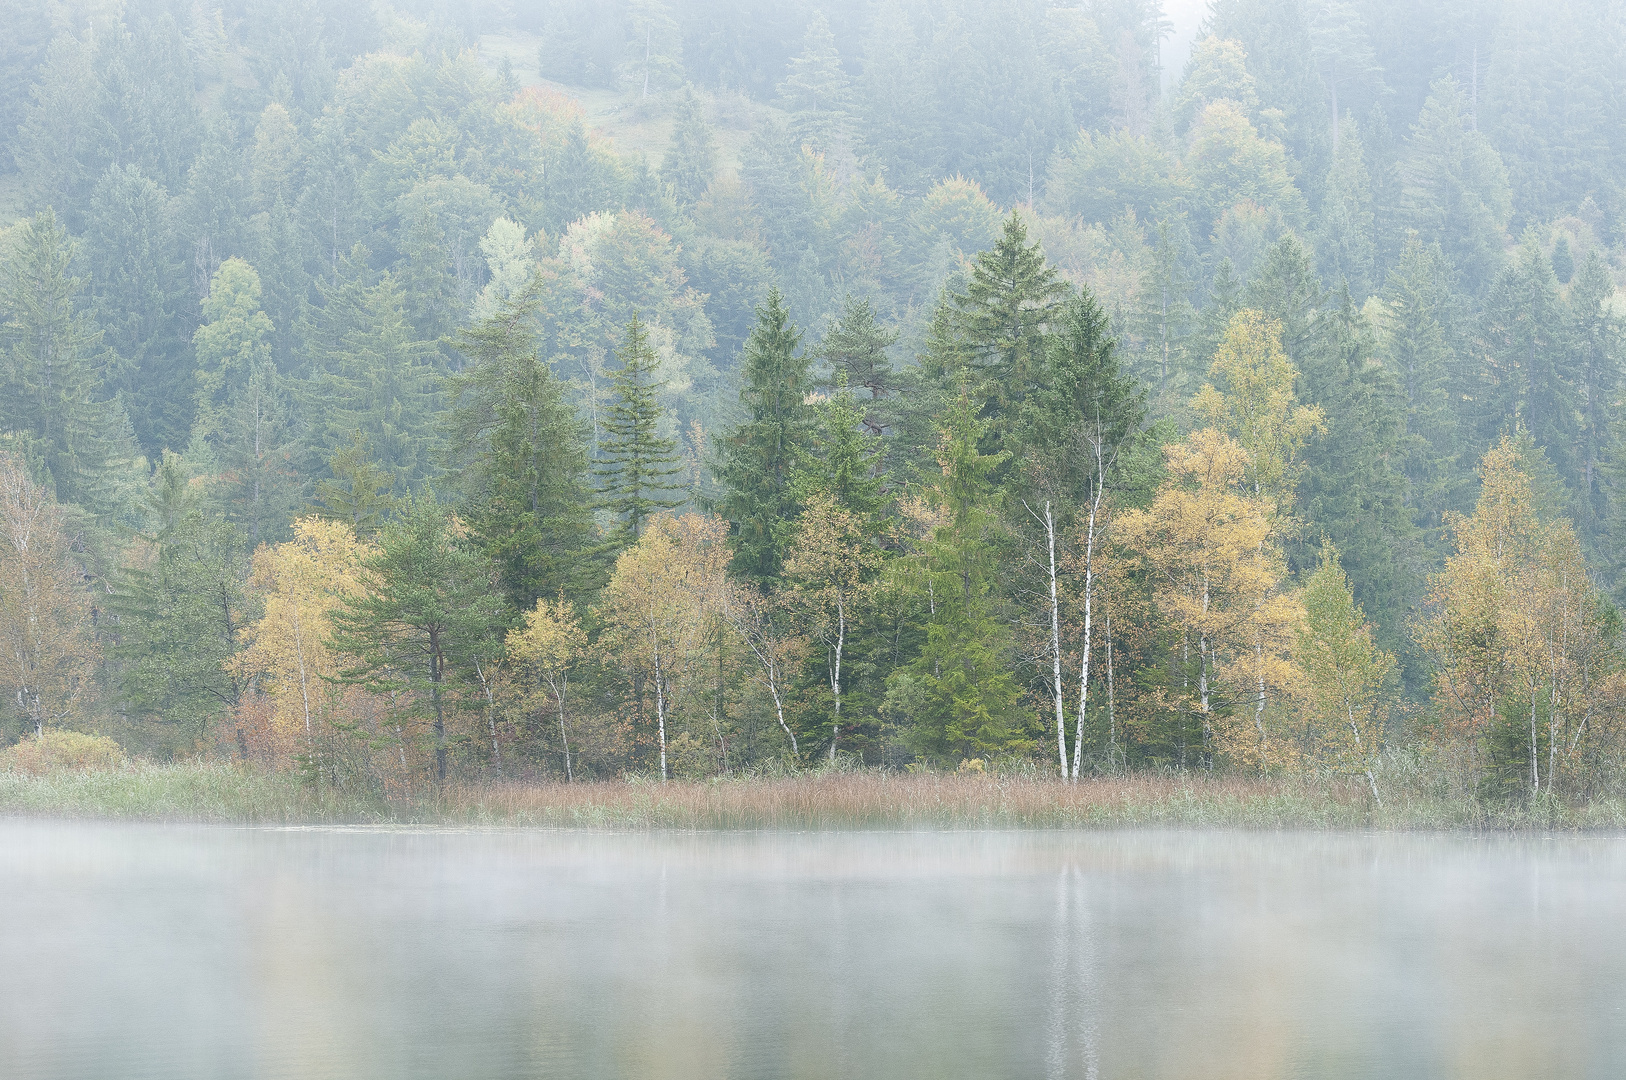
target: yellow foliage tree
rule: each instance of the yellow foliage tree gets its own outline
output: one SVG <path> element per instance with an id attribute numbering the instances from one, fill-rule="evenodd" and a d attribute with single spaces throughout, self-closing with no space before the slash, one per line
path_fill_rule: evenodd
<path id="1" fill-rule="evenodd" d="M 63 511 L 45 488 L 34 481 L 17 457 L 0 453 L 0 671 L 8 688 L 5 698 L 21 727 L 30 728 L 42 739 L 47 726 L 70 722 L 82 709 L 91 687 L 91 676 L 97 651 L 91 632 L 91 603 L 70 560 L 70 548 L 62 527 Z"/>
<path id="2" fill-rule="evenodd" d="M 1169 477 L 1147 508 L 1120 511 L 1114 526 L 1116 544 L 1151 578 L 1155 607 L 1178 631 L 1183 658 L 1196 653 L 1196 686 L 1182 686 L 1169 705 L 1196 713 L 1210 749 L 1225 750 L 1246 764 L 1263 770 L 1284 761 L 1291 748 L 1288 740 L 1273 737 L 1267 703 L 1296 681 L 1290 650 L 1303 613 L 1296 598 L 1284 590 L 1285 562 L 1271 539 L 1270 503 L 1240 488 L 1251 460 L 1242 446 L 1219 431 L 1209 427 L 1166 449 Z M 1242 705 L 1252 705 L 1251 723 L 1237 721 L 1231 714 Z"/>
<path id="3" fill-rule="evenodd" d="M 541 597 L 534 608 L 525 613 L 525 625 L 510 630 L 505 641 L 509 656 L 532 671 L 537 679 L 548 687 L 557 712 L 565 771 L 567 782 L 574 782 L 566 716 L 566 698 L 569 669 L 585 652 L 586 638 L 572 604 L 561 596 L 556 602 Z"/>
<path id="4" fill-rule="evenodd" d="M 1476 768 L 1487 745 L 1495 751 L 1498 718 L 1519 715 L 1529 790 L 1538 792 L 1544 779 L 1550 791 L 1562 757 L 1574 758 L 1590 728 L 1602 687 L 1621 671 L 1615 627 L 1589 578 L 1577 538 L 1568 520 L 1541 521 L 1529 477 L 1519 466 L 1520 441 L 1506 435 L 1482 458 L 1480 495 L 1473 516 L 1448 518 L 1455 535 L 1455 550 L 1433 582 L 1429 612 L 1418 628 L 1418 640 L 1435 660 L 1435 700 L 1448 734 Z"/>
<path id="5" fill-rule="evenodd" d="M 601 638 L 608 659 L 654 690 L 662 779 L 668 779 L 667 728 L 674 706 L 694 674 L 715 631 L 731 553 L 727 545 L 728 522 L 690 513 L 679 517 L 653 516 L 639 541 L 620 555 L 604 591 L 599 612 L 608 627 Z"/>
<path id="6" fill-rule="evenodd" d="M 1298 405 L 1293 387 L 1299 373 L 1281 347 L 1281 323 L 1253 310 L 1242 310 L 1231 319 L 1209 372 L 1223 389 L 1206 383 L 1192 401 L 1194 411 L 1211 425 L 1231 436 L 1245 451 L 1244 482 L 1256 495 L 1270 499 L 1278 511 L 1290 506 L 1302 467 L 1296 457 L 1309 437 L 1325 429 L 1325 416 L 1318 407 Z"/>
<path id="7" fill-rule="evenodd" d="M 361 589 L 362 562 L 374 552 L 370 545 L 358 539 L 349 524 L 312 516 L 295 521 L 292 541 L 258 548 L 252 560 L 251 585 L 264 597 L 264 614 L 247 632 L 248 647 L 230 662 L 241 675 L 256 675 L 272 703 L 272 727 L 282 736 L 302 736 L 308 743 L 322 733 L 340 696 L 333 681 L 344 663 L 331 649 L 332 614 Z"/>

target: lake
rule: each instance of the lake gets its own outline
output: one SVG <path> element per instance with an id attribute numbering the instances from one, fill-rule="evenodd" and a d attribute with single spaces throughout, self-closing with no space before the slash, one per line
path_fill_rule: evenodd
<path id="1" fill-rule="evenodd" d="M 1616 1077 L 1626 1074 L 1626 839 L 1201 832 L 736 833 L 724 834 L 226 828 L 0 821 L 0 1075 L 12 1080 L 71 1078 L 319 1078 L 876 1077 Z"/>

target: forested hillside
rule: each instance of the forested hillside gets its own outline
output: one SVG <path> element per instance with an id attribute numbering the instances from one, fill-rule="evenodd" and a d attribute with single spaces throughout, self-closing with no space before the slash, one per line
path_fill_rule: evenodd
<path id="1" fill-rule="evenodd" d="M 0 645 L 6 742 L 58 728 L 100 731 L 151 757 L 206 753 L 301 769 L 312 783 L 388 790 L 452 776 L 693 777 L 839 763 L 974 770 L 1025 761 L 1056 775 L 1168 767 L 1359 776 L 1373 791 L 1398 759 L 1485 794 L 1614 790 L 1626 748 L 1626 660 L 1616 606 L 1626 589 L 1626 452 L 1620 277 L 1626 262 L 1626 10 L 1609 0 L 1419 4 L 1411 0 L 1215 0 L 1183 70 L 1161 70 L 1158 0 L 783 0 L 564 0 L 556 3 L 0 0 L 0 349 Z"/>

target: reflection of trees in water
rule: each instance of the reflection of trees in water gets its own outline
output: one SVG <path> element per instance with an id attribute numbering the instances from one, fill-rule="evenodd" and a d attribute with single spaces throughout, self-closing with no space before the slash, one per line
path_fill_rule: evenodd
<path id="1" fill-rule="evenodd" d="M 1100 1002 L 1094 934 L 1083 875 L 1076 866 L 1069 864 L 1059 872 L 1056 885 L 1056 906 L 1052 929 L 1046 1027 L 1046 1075 L 1053 1080 L 1080 1075 L 1092 1080 L 1099 1076 L 1099 1024 Z"/>

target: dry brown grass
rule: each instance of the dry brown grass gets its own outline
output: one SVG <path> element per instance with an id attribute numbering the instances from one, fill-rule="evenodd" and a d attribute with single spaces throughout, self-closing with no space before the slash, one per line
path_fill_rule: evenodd
<path id="1" fill-rule="evenodd" d="M 685 783 L 487 784 L 450 787 L 420 807 L 429 819 L 474 824 L 557 827 L 676 828 L 680 829 L 1033 828 L 1218 825 L 1269 828 L 1342 828 L 1367 826 L 1373 820 L 1370 800 L 1357 785 L 1338 783 L 1307 786 L 1302 783 L 1183 775 L 1151 775 L 1086 780 L 1074 785 L 1047 779 L 977 775 L 864 772 L 810 774 L 802 777 Z"/>

